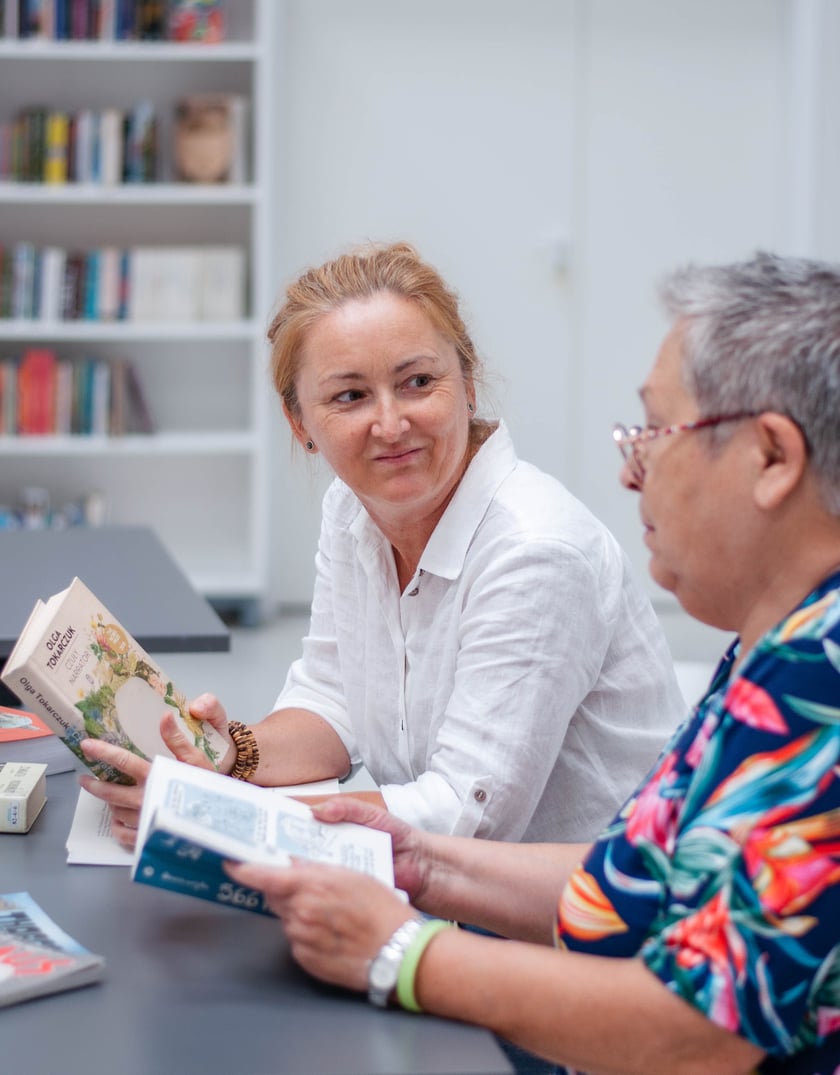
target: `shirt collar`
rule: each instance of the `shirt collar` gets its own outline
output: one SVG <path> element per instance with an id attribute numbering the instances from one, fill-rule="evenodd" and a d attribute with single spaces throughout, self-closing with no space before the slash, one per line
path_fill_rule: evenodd
<path id="1" fill-rule="evenodd" d="M 467 551 L 476 531 L 499 487 L 518 464 L 513 443 L 506 425 L 500 420 L 497 428 L 480 447 L 471 461 L 444 513 L 427 543 L 419 562 L 418 569 L 449 579 L 457 578 L 462 570 Z M 359 511 L 349 528 L 356 541 L 371 552 L 384 541 L 384 537 L 370 518 L 364 507 L 359 504 Z"/>
<path id="2" fill-rule="evenodd" d="M 432 534 L 420 559 L 419 567 L 426 572 L 450 579 L 459 577 L 469 546 L 499 487 L 517 465 L 515 450 L 507 428 L 501 420 L 498 427 L 480 447 L 471 461 L 448 506 Z"/>

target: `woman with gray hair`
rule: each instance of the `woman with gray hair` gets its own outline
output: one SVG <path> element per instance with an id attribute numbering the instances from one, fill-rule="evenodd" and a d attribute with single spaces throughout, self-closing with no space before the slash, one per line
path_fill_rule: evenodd
<path id="1" fill-rule="evenodd" d="M 651 572 L 695 617 L 738 634 L 697 706 L 673 736 L 655 768 L 591 845 L 510 845 L 423 833 L 371 805 L 340 797 L 315 808 L 320 821 L 356 821 L 391 832 L 397 885 L 409 894 L 410 907 L 384 886 L 346 871 L 305 864 L 284 871 L 237 864 L 228 868 L 235 882 L 263 891 L 282 922 L 296 959 L 319 978 L 421 1011 L 482 1025 L 573 1072 L 652 1075 L 831 1074 L 840 1062 L 840 444 L 840 267 L 762 254 L 743 264 L 680 271 L 665 286 L 666 305 L 674 320 L 641 392 L 646 424 L 613 434 L 624 457 L 622 483 L 638 493 Z M 451 920 L 474 922 L 514 942 L 449 928 Z"/>

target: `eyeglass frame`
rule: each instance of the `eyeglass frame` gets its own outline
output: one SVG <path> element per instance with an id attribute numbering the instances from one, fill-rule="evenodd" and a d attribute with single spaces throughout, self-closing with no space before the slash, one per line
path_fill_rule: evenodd
<path id="1" fill-rule="evenodd" d="M 746 411 L 729 414 L 711 416 L 690 422 L 661 427 L 647 427 L 633 426 L 628 429 L 621 424 L 613 426 L 612 435 L 625 463 L 630 467 L 633 479 L 640 483 L 645 478 L 645 467 L 637 446 L 661 437 L 683 432 L 715 427 L 723 423 L 757 417 L 762 411 Z"/>

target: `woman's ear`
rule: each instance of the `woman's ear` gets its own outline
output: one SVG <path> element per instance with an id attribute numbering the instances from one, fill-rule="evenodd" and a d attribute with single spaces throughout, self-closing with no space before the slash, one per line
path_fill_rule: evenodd
<path id="1" fill-rule="evenodd" d="M 288 407 L 284 399 L 282 405 L 284 415 L 296 440 L 305 448 L 309 439 L 303 426 L 299 416 L 295 415 Z"/>
<path id="2" fill-rule="evenodd" d="M 798 425 L 787 416 L 776 412 L 764 412 L 756 419 L 762 463 L 762 468 L 755 486 L 754 497 L 757 507 L 766 510 L 774 510 L 800 486 L 808 467 L 808 449 L 804 435 Z"/>

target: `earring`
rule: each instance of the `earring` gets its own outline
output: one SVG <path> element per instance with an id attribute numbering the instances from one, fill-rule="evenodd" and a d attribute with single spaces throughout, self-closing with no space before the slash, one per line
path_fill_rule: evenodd
<path id="1" fill-rule="evenodd" d="M 315 446 L 313 440 L 307 440 L 305 443 L 305 448 L 310 452 L 314 450 Z"/>

